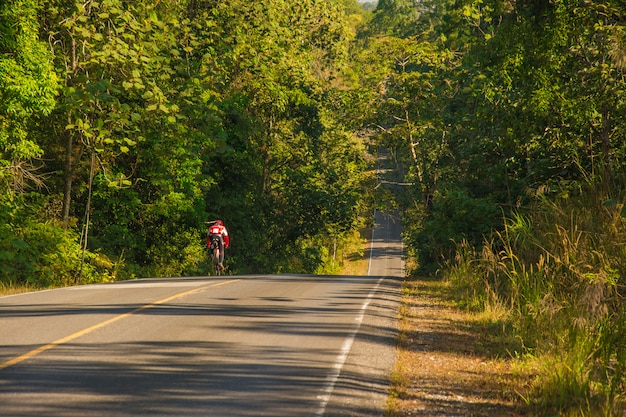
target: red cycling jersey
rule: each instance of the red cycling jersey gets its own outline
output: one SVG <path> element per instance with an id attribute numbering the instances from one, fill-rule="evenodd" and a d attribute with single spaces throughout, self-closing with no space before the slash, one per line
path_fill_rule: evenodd
<path id="1" fill-rule="evenodd" d="M 222 224 L 218 224 L 216 223 L 209 228 L 209 232 L 208 232 L 206 240 L 207 246 L 210 246 L 210 236 L 213 235 L 220 235 L 223 237 L 224 245 L 227 249 L 229 246 L 229 238 L 227 230 Z"/>

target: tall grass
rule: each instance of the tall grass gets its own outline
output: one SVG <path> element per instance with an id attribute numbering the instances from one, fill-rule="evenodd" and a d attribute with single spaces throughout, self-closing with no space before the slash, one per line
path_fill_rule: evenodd
<path id="1" fill-rule="evenodd" d="M 524 212 L 516 213 L 505 220 L 503 231 L 492 236 L 480 250 L 472 248 L 465 242 L 458 242 L 456 258 L 447 264 L 443 273 L 457 291 L 463 305 L 471 309 L 496 312 L 507 320 L 522 342 L 526 354 L 532 354 L 542 362 L 536 382 L 524 396 L 536 416 L 623 416 L 626 411 L 626 309 L 623 304 L 626 293 L 626 222 L 623 202 L 602 199 L 591 189 L 575 198 L 549 198 L 539 192 L 533 206 Z"/>

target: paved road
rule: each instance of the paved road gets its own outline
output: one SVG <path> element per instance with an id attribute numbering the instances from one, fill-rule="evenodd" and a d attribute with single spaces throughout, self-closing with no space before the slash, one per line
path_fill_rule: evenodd
<path id="1" fill-rule="evenodd" d="M 403 272 L 399 226 L 394 217 L 377 213 L 369 275 L 360 277 L 283 275 L 148 279 L 101 285 L 83 286 L 10 296 L 0 298 L 0 416 L 276 416 L 381 416 L 388 388 L 388 376 L 395 358 L 396 315 Z"/>

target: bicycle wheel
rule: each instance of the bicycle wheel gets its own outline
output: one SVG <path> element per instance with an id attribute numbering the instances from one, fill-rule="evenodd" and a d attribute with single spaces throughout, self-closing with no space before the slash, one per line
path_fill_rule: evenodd
<path id="1" fill-rule="evenodd" d="M 220 255 L 218 246 L 212 249 L 212 261 L 214 268 L 215 275 L 221 275 L 222 270 L 220 266 L 219 261 Z"/>

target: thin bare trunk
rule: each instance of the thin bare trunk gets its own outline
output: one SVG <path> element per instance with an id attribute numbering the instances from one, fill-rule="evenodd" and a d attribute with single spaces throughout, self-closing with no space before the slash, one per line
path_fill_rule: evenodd
<path id="1" fill-rule="evenodd" d="M 65 228 L 69 227 L 69 220 L 71 201 L 71 194 L 74 171 L 72 162 L 73 144 L 73 133 L 68 132 L 66 147 L 65 162 L 64 191 L 63 198 L 62 221 L 63 225 Z M 78 63 L 76 52 L 77 47 L 75 39 L 72 38 L 71 48 L 72 66 L 71 64 L 72 70 L 75 73 L 77 69 Z M 71 114 L 68 114 L 67 119 L 68 124 L 72 123 Z"/>
<path id="2" fill-rule="evenodd" d="M 95 150 L 92 148 L 91 152 L 90 171 L 88 187 L 88 195 L 86 207 L 85 212 L 85 224 L 83 230 L 83 236 L 81 240 L 82 244 L 82 250 L 81 263 L 80 265 L 79 278 L 82 274 L 82 270 L 84 262 L 85 254 L 87 248 L 88 242 L 89 229 L 90 221 L 91 203 L 92 195 L 93 181 L 95 170 L 95 164 L 96 160 L 95 155 Z"/>
<path id="3" fill-rule="evenodd" d="M 69 217 L 71 201 L 72 180 L 73 176 L 72 154 L 73 148 L 73 138 L 71 133 L 69 132 L 66 146 L 65 163 L 64 193 L 63 198 L 63 202 L 62 221 L 65 228 L 67 228 L 69 224 Z"/>
<path id="4" fill-rule="evenodd" d="M 405 119 L 407 126 L 409 143 L 409 147 L 411 152 L 422 193 L 422 203 L 428 212 L 432 209 L 432 194 L 434 186 L 432 183 L 426 183 L 425 176 L 425 172 L 422 165 L 419 160 L 416 149 L 421 144 L 415 141 L 413 134 L 408 111 L 405 111 Z"/>

